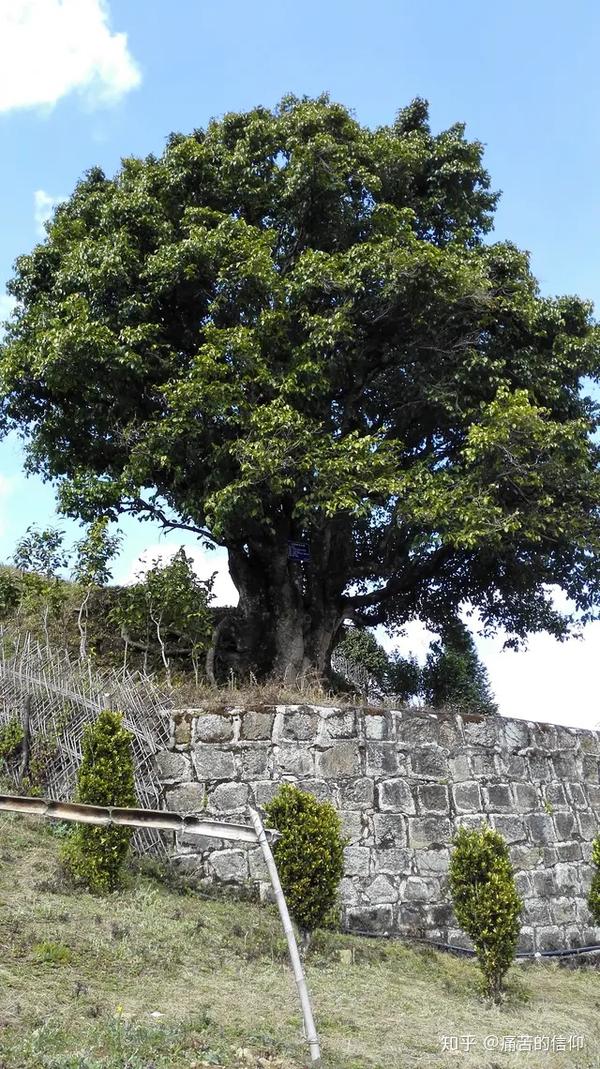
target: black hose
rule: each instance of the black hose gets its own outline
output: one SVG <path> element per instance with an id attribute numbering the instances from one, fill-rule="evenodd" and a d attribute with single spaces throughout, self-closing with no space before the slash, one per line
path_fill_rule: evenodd
<path id="1" fill-rule="evenodd" d="M 369 938 L 383 938 L 391 940 L 395 939 L 411 943 L 418 943 L 461 956 L 473 957 L 477 954 L 474 950 L 438 940 L 434 940 L 421 937 L 415 937 L 396 935 L 392 933 L 376 933 L 353 928 L 346 933 Z M 535 960 L 542 958 L 565 958 L 576 957 L 587 954 L 600 953 L 600 944 L 594 944 L 589 946 L 574 948 L 517 953 L 514 959 L 518 961 Z"/>

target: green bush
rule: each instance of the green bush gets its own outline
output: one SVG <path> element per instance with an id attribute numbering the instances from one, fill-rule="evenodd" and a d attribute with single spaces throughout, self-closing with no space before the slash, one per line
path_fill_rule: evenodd
<path id="1" fill-rule="evenodd" d="M 460 828 L 455 835 L 449 873 L 452 900 L 459 925 L 471 938 L 484 976 L 486 992 L 496 1003 L 500 1000 L 503 978 L 514 958 L 520 929 L 520 920 L 523 904 L 516 890 L 514 875 L 506 843 L 501 834 L 484 825 L 479 829 Z"/>
<path id="2" fill-rule="evenodd" d="M 274 844 L 273 852 L 288 907 L 306 943 L 315 928 L 331 922 L 334 918 L 339 884 L 343 874 L 343 851 L 346 841 L 342 834 L 340 818 L 331 804 L 317 800 L 313 795 L 290 784 L 284 784 L 265 810 L 269 825 L 281 832 L 281 838 Z"/>
<path id="3" fill-rule="evenodd" d="M 103 711 L 94 723 L 86 727 L 84 732 L 82 761 L 78 772 L 77 789 L 77 801 L 86 804 L 108 806 L 129 807 L 137 805 L 134 781 L 134 768 L 131 744 L 132 734 L 123 727 L 121 713 Z M 128 853 L 132 832 L 131 828 L 77 825 L 63 851 L 63 858 L 67 869 L 75 879 L 82 882 L 94 893 L 112 892 L 120 885 L 123 865 Z"/>
<path id="4" fill-rule="evenodd" d="M 596 923 L 600 925 L 600 836 L 594 840 L 592 851 L 592 862 L 595 868 L 595 872 L 593 876 L 590 891 L 588 897 L 588 905 L 591 913 Z"/>

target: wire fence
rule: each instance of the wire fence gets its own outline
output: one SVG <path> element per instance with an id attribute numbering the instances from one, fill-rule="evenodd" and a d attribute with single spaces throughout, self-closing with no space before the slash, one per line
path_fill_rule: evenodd
<path id="1" fill-rule="evenodd" d="M 97 671 L 88 663 L 77 662 L 65 652 L 53 651 L 28 635 L 21 635 L 0 626 L 0 728 L 17 719 L 23 727 L 29 750 L 28 763 L 31 775 L 42 788 L 46 797 L 60 801 L 68 801 L 74 798 L 77 771 L 81 761 L 84 728 L 104 709 L 108 708 L 122 712 L 124 725 L 131 733 L 137 795 L 140 806 L 146 809 L 162 809 L 162 800 L 155 760 L 156 752 L 168 745 L 170 695 L 147 676 L 122 670 Z M 134 846 L 138 853 L 167 854 L 166 846 L 160 833 L 148 828 L 135 833 Z M 13 784 L 18 787 L 23 770 L 13 761 L 9 767 L 9 775 Z"/>

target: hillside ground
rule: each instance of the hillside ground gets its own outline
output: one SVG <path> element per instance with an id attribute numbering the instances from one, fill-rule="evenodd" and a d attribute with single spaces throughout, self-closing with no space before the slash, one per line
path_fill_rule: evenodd
<path id="1" fill-rule="evenodd" d="M 59 858 L 63 826 L 53 827 L 5 814 L 0 817 L 0 1069 L 190 1069 L 218 1065 L 241 1069 L 299 1069 L 307 1063 L 297 1000 L 278 917 L 272 907 L 202 897 L 148 871 L 133 870 L 125 891 L 102 899 L 69 888 L 60 874 Z M 600 1064 L 600 973 L 594 968 L 567 969 L 551 963 L 514 967 L 510 975 L 509 993 L 502 1007 L 489 1007 L 480 995 L 478 970 L 472 961 L 384 940 L 364 940 L 334 933 L 318 933 L 306 967 L 327 1069 L 539 1069 L 589 1069 Z"/>

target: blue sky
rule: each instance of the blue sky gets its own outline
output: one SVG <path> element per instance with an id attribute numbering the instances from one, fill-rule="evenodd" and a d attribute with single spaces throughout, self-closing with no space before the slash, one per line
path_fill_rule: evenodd
<path id="1" fill-rule="evenodd" d="M 316 94 L 324 90 L 353 109 L 364 124 L 386 123 L 416 94 L 429 99 L 434 129 L 465 120 L 469 135 L 483 140 L 494 188 L 503 190 L 494 236 L 511 239 L 531 252 L 533 267 L 545 293 L 576 292 L 600 304 L 600 202 L 597 176 L 600 169 L 600 80 L 597 55 L 600 42 L 600 6 L 587 0 L 568 5 L 554 0 L 484 4 L 466 0 L 391 1 L 365 4 L 354 1 L 222 0 L 217 5 L 206 0 L 13 0 L 0 6 L 0 140 L 4 165 L 0 170 L 0 293 L 16 256 L 40 240 L 41 219 L 55 200 L 69 194 L 82 171 L 97 163 L 111 174 L 123 155 L 159 153 L 170 130 L 188 131 L 227 111 L 274 104 L 285 92 Z M 501 642 L 489 640 L 480 644 L 504 713 L 593 724 L 600 720 L 594 669 L 600 649 L 600 626 L 592 625 L 581 642 L 560 647 L 550 639 L 534 637 L 527 654 L 501 653 Z M 13 439 L 0 444 L 0 559 L 9 557 L 16 539 L 30 523 L 54 522 L 52 488 L 23 477 L 20 444 Z M 114 574 L 119 581 L 131 576 L 143 549 L 179 545 L 181 536 L 160 537 L 157 528 L 130 522 L 124 527 L 125 543 Z M 417 626 L 410 629 L 408 644 L 422 653 L 426 643 Z M 213 554 L 207 564 L 198 553 L 199 568 L 211 571 L 221 559 Z M 224 575 L 218 589 L 225 598 L 229 586 Z M 76 535 L 76 526 L 61 524 Z"/>

